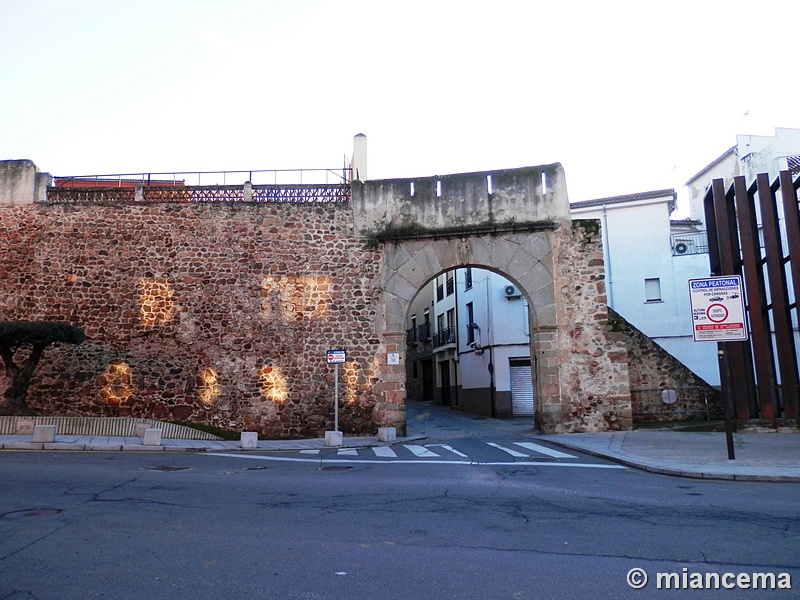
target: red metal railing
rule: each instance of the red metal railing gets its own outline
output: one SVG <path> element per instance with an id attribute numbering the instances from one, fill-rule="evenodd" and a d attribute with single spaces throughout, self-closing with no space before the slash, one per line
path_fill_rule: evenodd
<path id="1" fill-rule="evenodd" d="M 346 165 L 340 170 L 326 169 L 272 170 L 151 173 L 57 177 L 47 192 L 47 203 L 123 203 L 134 202 L 157 203 L 192 202 L 287 202 L 312 203 L 347 202 L 351 199 L 350 186 L 350 168 Z M 196 176 L 197 185 L 187 185 L 187 181 L 194 182 Z"/>

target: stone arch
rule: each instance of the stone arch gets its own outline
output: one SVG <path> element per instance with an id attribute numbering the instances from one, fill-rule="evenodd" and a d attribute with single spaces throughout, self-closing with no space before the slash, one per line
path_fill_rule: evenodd
<path id="1" fill-rule="evenodd" d="M 499 273 L 518 287 L 528 301 L 529 313 L 532 373 L 537 401 L 535 407 L 535 422 L 540 422 L 542 411 L 554 402 L 559 402 L 557 363 L 557 346 L 555 342 L 557 323 L 554 272 L 554 228 L 544 228 L 534 231 L 498 234 L 476 234 L 392 241 L 384 243 L 384 270 L 383 305 L 386 309 L 383 336 L 393 348 L 404 348 L 406 318 L 412 302 L 419 290 L 433 278 L 445 271 L 470 266 L 482 268 Z M 406 396 L 403 377 L 403 402 Z"/>
<path id="2" fill-rule="evenodd" d="M 563 168 L 555 164 L 536 167 L 410 179 L 352 182 L 354 228 L 358 235 L 381 249 L 381 274 L 375 284 L 378 312 L 374 326 L 387 361 L 380 357 L 372 420 L 377 425 L 405 428 L 405 366 L 402 357 L 405 347 L 404 319 L 412 299 L 425 282 L 444 270 L 473 264 L 499 272 L 519 287 L 528 300 L 530 311 L 532 359 L 536 384 L 536 421 L 543 431 L 556 433 L 630 428 L 630 390 L 627 375 L 627 352 L 608 326 L 600 226 L 597 220 L 572 221 Z"/>

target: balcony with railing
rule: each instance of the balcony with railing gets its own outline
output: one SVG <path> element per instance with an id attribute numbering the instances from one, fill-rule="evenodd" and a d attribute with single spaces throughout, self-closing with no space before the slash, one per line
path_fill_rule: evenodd
<path id="1" fill-rule="evenodd" d="M 431 342 L 431 323 L 427 322 L 415 327 L 412 327 L 406 330 L 406 341 L 409 346 L 420 343 Z"/>
<path id="2" fill-rule="evenodd" d="M 448 327 L 435 332 L 433 343 L 434 348 L 439 348 L 456 343 L 456 327 Z"/>

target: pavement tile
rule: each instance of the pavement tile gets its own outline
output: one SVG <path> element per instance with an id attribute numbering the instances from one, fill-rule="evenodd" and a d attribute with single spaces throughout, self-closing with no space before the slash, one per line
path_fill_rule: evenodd
<path id="1" fill-rule="evenodd" d="M 85 451 L 85 444 L 82 444 L 70 442 L 56 441 L 57 442 L 44 443 L 44 450 L 73 451 Z"/>
<path id="2" fill-rule="evenodd" d="M 22 442 L 10 442 L 3 444 L 3 449 L 14 450 L 44 450 L 44 443 Z"/>

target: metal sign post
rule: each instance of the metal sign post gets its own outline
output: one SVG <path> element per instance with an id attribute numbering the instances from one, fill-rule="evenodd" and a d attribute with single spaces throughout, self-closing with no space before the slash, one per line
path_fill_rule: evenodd
<path id="1" fill-rule="evenodd" d="M 334 406 L 334 431 L 338 433 L 339 391 L 339 364 L 343 364 L 346 363 L 346 351 L 342 350 L 329 350 L 327 353 L 327 364 L 334 364 L 335 391 Z"/>
<path id="2" fill-rule="evenodd" d="M 731 342 L 741 342 L 749 340 L 741 277 L 737 275 L 688 280 L 692 315 L 693 337 L 695 342 L 709 341 L 721 343 L 718 352 L 723 395 L 723 403 L 728 459 L 735 459 L 733 440 L 733 422 L 734 410 L 731 386 L 729 358 L 726 350 Z"/>

